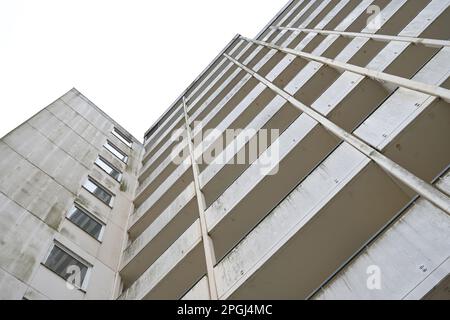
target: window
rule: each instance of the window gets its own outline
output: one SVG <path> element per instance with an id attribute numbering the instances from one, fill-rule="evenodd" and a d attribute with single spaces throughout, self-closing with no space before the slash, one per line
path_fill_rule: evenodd
<path id="1" fill-rule="evenodd" d="M 86 286 L 86 281 L 89 268 L 88 264 L 74 254 L 65 249 L 60 245 L 55 243 L 46 260 L 44 263 L 45 266 L 57 274 L 64 279 L 70 281 L 71 284 L 73 284 L 79 288 L 84 289 Z M 79 279 L 78 283 L 75 282 Z"/>
<path id="2" fill-rule="evenodd" d="M 116 137 L 129 147 L 131 148 L 132 144 L 132 140 L 123 133 L 117 129 L 115 127 L 112 132 Z"/>
<path id="3" fill-rule="evenodd" d="M 101 157 L 99 157 L 95 162 L 95 164 L 117 181 L 120 182 L 122 177 L 122 173 L 108 162 L 104 159 Z"/>
<path id="4" fill-rule="evenodd" d="M 118 158 L 125 163 L 127 162 L 128 158 L 128 156 L 126 155 L 119 149 L 115 146 L 109 141 L 107 141 L 106 145 L 105 143 L 105 148 L 108 150 Z"/>
<path id="5" fill-rule="evenodd" d="M 69 212 L 67 216 L 68 220 L 69 220 L 90 235 L 96 239 L 100 241 L 103 235 L 104 228 L 104 224 L 100 222 L 91 215 L 84 210 L 75 205 Z"/>
<path id="6" fill-rule="evenodd" d="M 96 182 L 94 182 L 90 177 L 86 182 L 83 187 L 90 192 L 107 205 L 111 207 L 112 205 L 113 199 L 113 195 L 109 192 L 103 187 L 101 186 Z"/>

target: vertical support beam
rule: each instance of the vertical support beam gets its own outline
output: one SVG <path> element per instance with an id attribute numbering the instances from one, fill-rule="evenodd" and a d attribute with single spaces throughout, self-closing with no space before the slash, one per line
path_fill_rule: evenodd
<path id="1" fill-rule="evenodd" d="M 193 171 L 194 182 L 198 207 L 199 209 L 199 217 L 202 236 L 202 240 L 205 256 L 207 271 L 207 275 L 210 298 L 212 300 L 217 300 L 218 296 L 216 282 L 214 272 L 214 265 L 216 261 L 212 240 L 208 233 L 205 216 L 204 215 L 206 208 L 204 196 L 200 188 L 199 175 L 199 171 L 198 166 L 195 160 L 194 149 L 192 138 L 192 134 L 189 122 L 185 96 L 182 97 L 182 98 L 186 131 L 187 131 L 188 144 L 191 162 L 191 166 Z"/>
<path id="2" fill-rule="evenodd" d="M 372 160 L 384 170 L 426 199 L 445 212 L 450 214 L 450 198 L 439 190 L 410 172 L 387 157 L 354 135 L 349 133 L 321 114 L 310 107 L 304 104 L 282 89 L 278 87 L 268 80 L 253 70 L 226 54 L 224 55 L 240 68 L 245 71 L 277 94 L 319 123 L 327 130 L 356 149 Z"/>

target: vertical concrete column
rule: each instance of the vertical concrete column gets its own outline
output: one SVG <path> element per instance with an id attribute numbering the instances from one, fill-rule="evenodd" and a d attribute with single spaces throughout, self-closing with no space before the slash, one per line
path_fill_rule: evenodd
<path id="1" fill-rule="evenodd" d="M 204 251 L 207 270 L 207 275 L 210 299 L 217 300 L 218 298 L 216 282 L 214 272 L 214 265 L 216 261 L 213 244 L 212 240 L 209 235 L 207 229 L 206 221 L 204 213 L 206 209 L 206 205 L 204 196 L 200 188 L 199 175 L 199 169 L 195 159 L 191 128 L 189 124 L 189 119 L 187 111 L 186 100 L 184 96 L 182 97 L 185 123 L 187 134 L 191 165 L 193 172 L 194 182 L 199 212 L 199 217 Z"/>

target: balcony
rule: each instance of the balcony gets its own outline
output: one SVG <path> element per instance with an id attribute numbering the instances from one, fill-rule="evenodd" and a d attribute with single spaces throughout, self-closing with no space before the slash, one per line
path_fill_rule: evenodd
<path id="1" fill-rule="evenodd" d="M 396 162 L 426 181 L 430 181 L 450 163 L 450 150 L 446 146 L 449 133 L 450 106 L 447 102 L 425 94 L 406 89 L 400 88 L 393 94 L 353 133 L 357 136 L 376 148 Z M 413 78 L 414 80 L 448 88 L 450 83 L 448 70 L 440 67 L 450 59 L 450 48 L 444 48 L 432 58 Z"/>
<path id="2" fill-rule="evenodd" d="M 308 116 L 300 113 L 295 109 L 278 98 L 273 101 L 254 118 L 253 127 L 260 116 L 273 117 L 263 126 L 268 129 L 278 127 L 282 133 L 275 146 L 270 148 L 263 153 L 262 158 L 279 151 L 279 156 L 275 161 L 280 170 L 276 175 L 266 175 L 257 162 L 249 166 L 227 166 L 211 165 L 201 174 L 200 179 L 207 203 L 211 205 L 206 212 L 208 227 L 215 246 L 217 259 L 221 258 L 277 204 L 279 200 L 288 194 L 296 184 L 307 176 L 338 144 L 338 140 Z M 378 83 L 360 78 L 356 82 L 355 75 L 344 75 L 318 98 L 313 106 L 318 109 L 325 106 L 323 112 L 345 127 L 353 128 L 375 109 L 388 94 Z M 293 92 L 309 80 L 308 76 L 321 78 L 321 74 L 307 66 L 286 86 L 285 91 Z M 359 103 L 362 108 L 354 108 L 354 103 Z M 366 89 L 371 94 L 366 94 Z"/>
<path id="3" fill-rule="evenodd" d="M 415 194 L 400 182 L 395 180 L 353 148 L 343 143 L 320 164 L 312 170 L 295 190 L 272 211 L 253 229 L 246 227 L 250 232 L 235 246 L 230 246 L 240 239 L 229 239 L 251 219 L 258 207 L 253 206 L 234 215 L 232 210 L 239 210 L 239 201 L 261 205 L 261 200 L 271 196 L 269 192 L 251 202 L 248 193 L 258 192 L 256 171 L 251 174 L 252 166 L 230 187 L 206 213 L 207 221 L 214 243 L 219 262 L 215 268 L 220 297 L 224 299 L 267 298 L 307 298 L 313 292 L 369 239 L 406 206 Z M 445 101 L 406 89 L 400 88 L 390 96 L 355 130 L 355 134 L 425 180 L 430 181 L 450 163 L 450 152 L 445 147 L 450 128 L 448 122 L 450 109 Z M 371 86 L 380 95 L 368 96 L 369 108 L 365 111 L 370 113 L 390 90 L 366 79 L 358 79 L 352 74 L 344 74 L 332 86 L 313 103 L 313 107 L 327 115 L 344 127 L 353 128 L 364 116 L 351 117 L 352 113 L 340 118 L 338 112 L 325 111 L 330 101 L 333 108 L 355 105 L 355 96 L 350 95 L 356 87 L 357 92 L 366 86 Z M 413 79 L 423 82 L 448 87 L 448 71 L 438 67 L 448 61 L 448 49 L 444 48 L 419 71 Z M 223 248 L 228 248 L 227 254 L 221 259 Z M 280 184 L 272 184 L 274 191 L 278 190 Z M 353 118 L 352 124 L 340 121 Z M 220 233 L 213 230 L 222 224 Z M 286 148 L 288 139 L 279 146 Z M 240 268 L 236 268 L 236 261 L 240 261 Z M 342 95 L 332 95 L 333 91 Z M 346 82 L 350 89 L 345 89 Z M 301 121 L 302 115 L 295 122 Z M 296 161 L 297 165 L 304 162 Z"/>
<path id="4" fill-rule="evenodd" d="M 395 223 L 377 237 L 348 264 L 314 295 L 313 299 L 390 299 L 394 300 L 405 299 L 412 299 L 416 300 L 426 298 L 429 293 L 434 293 L 434 299 L 449 299 L 449 292 L 438 288 L 440 284 L 444 284 L 444 280 L 450 272 L 450 241 L 448 241 L 448 231 L 450 227 L 450 220 L 448 214 L 437 208 L 423 198 L 419 198 L 404 210 Z M 380 288 L 376 290 L 367 288 L 368 269 L 371 266 L 377 266 L 381 271 Z M 450 194 L 450 173 L 448 172 L 434 185 L 445 193 Z"/>
<path id="5" fill-rule="evenodd" d="M 184 192 L 187 187 L 193 182 L 193 174 L 190 168 L 190 162 L 188 157 L 164 182 L 157 187 L 155 191 L 148 196 L 137 208 L 135 212 L 131 217 L 128 231 L 131 239 L 134 239 L 142 233 L 165 209 L 170 206 L 180 193 Z"/>
<path id="6" fill-rule="evenodd" d="M 118 299 L 127 300 L 156 299 L 178 299 L 182 297 L 186 291 L 194 285 L 206 272 L 206 268 L 203 247 L 201 240 L 200 222 L 197 220 L 145 271 L 129 288 L 128 287 Z"/>
<path id="7" fill-rule="evenodd" d="M 194 185 L 192 182 L 156 219 L 127 247 L 123 254 L 122 263 L 120 274 L 126 287 L 132 283 L 160 256 L 169 248 L 198 217 L 198 209 Z"/>
<path id="8" fill-rule="evenodd" d="M 219 262 L 215 269 L 220 299 L 247 299 L 251 297 L 258 299 L 305 299 L 341 264 L 411 199 L 391 178 L 359 152 L 348 145 L 343 143 L 328 157 L 255 228 L 228 254 Z M 240 261 L 239 268 L 236 268 L 236 261 Z"/>
<path id="9" fill-rule="evenodd" d="M 166 159 L 165 159 L 143 180 L 141 180 L 140 184 L 136 192 L 136 197 L 134 201 L 135 205 L 138 206 L 147 198 L 166 180 L 177 171 L 180 166 L 185 168 L 185 170 L 190 167 L 179 163 L 187 159 L 189 155 L 188 145 L 186 139 L 184 139 L 174 146 L 173 153 L 169 151 L 169 154 Z"/>
<path id="10" fill-rule="evenodd" d="M 143 157 L 142 164 L 143 162 L 143 166 L 146 166 L 147 162 L 156 154 L 161 147 L 171 143 L 172 141 L 172 134 L 181 128 L 184 128 L 184 117 L 183 113 L 180 113 L 174 121 L 170 123 L 169 127 L 166 131 L 162 132 L 162 134 L 153 144 L 149 145 L 147 150 Z M 181 110 L 179 112 L 182 112 L 182 108 Z"/>
<path id="11" fill-rule="evenodd" d="M 144 163 L 140 171 L 138 179 L 142 185 L 146 179 L 159 167 L 161 166 L 163 162 L 167 161 L 170 157 L 172 153 L 176 149 L 181 152 L 182 149 L 187 147 L 187 145 L 180 145 L 179 141 L 181 137 L 182 132 L 184 132 L 184 129 L 176 133 L 179 133 L 178 137 L 174 135 L 171 139 L 167 140 L 165 144 L 158 149 L 149 160 Z M 183 141 L 180 142 L 183 143 Z"/>

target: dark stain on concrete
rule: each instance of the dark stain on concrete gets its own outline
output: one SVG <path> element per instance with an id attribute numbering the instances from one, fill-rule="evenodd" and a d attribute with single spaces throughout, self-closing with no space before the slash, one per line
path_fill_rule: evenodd
<path id="1" fill-rule="evenodd" d="M 53 204 L 46 216 L 44 220 L 48 226 L 55 230 L 58 230 L 60 224 L 63 218 L 64 214 L 59 204 L 55 203 L 56 204 Z"/>
<path id="2" fill-rule="evenodd" d="M 120 191 L 125 192 L 128 190 L 128 186 L 126 182 L 127 181 L 122 181 L 120 185 Z"/>

